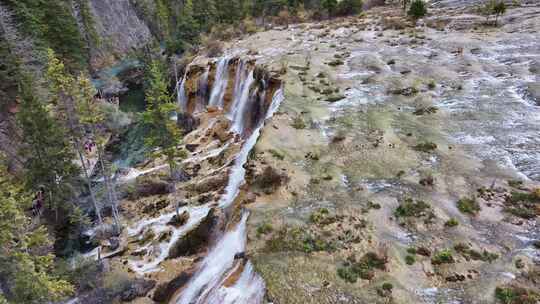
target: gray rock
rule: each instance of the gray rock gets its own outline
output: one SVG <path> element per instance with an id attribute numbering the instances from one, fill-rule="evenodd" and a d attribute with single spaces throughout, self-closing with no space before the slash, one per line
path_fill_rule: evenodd
<path id="1" fill-rule="evenodd" d="M 132 301 L 137 298 L 145 296 L 149 291 L 155 287 L 157 281 L 151 280 L 137 279 L 131 284 L 122 292 L 120 297 L 122 301 L 127 302 Z"/>

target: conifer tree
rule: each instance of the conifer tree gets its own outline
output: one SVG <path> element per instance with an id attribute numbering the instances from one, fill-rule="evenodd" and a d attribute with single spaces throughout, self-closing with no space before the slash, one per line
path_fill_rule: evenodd
<path id="1" fill-rule="evenodd" d="M 199 34 L 199 25 L 194 17 L 194 11 L 193 7 L 192 0 L 186 0 L 182 9 L 178 24 L 178 37 L 182 44 L 191 44 L 195 42 Z"/>
<path id="2" fill-rule="evenodd" d="M 167 88 L 167 83 L 165 79 L 162 64 L 157 60 L 153 60 L 147 70 L 147 79 L 146 98 L 147 106 L 146 110 L 142 115 L 142 120 L 150 129 L 147 138 L 145 138 L 145 143 L 149 148 L 156 149 L 156 155 L 165 157 L 170 169 L 170 175 L 173 180 L 177 178 L 178 172 L 178 167 L 175 159 L 179 157 L 184 157 L 185 152 L 180 149 L 181 139 L 181 133 L 175 121 L 171 119 L 171 115 L 177 110 L 177 105 L 173 102 Z"/>
<path id="3" fill-rule="evenodd" d="M 337 0 L 322 0 L 321 6 L 322 4 L 322 6 L 326 11 L 329 17 L 333 15 L 335 12 L 337 5 Z"/>
<path id="4" fill-rule="evenodd" d="M 65 70 L 63 63 L 56 57 L 53 51 L 49 48 L 48 53 L 47 78 L 52 96 L 52 102 L 56 105 L 57 113 L 65 123 L 70 132 L 74 148 L 79 158 L 84 176 L 90 196 L 91 201 L 94 207 L 99 224 L 102 223 L 101 213 L 91 181 L 90 176 L 90 170 L 83 153 L 83 145 L 85 132 L 79 120 L 81 116 L 85 121 L 91 127 L 100 122 L 98 118 L 97 108 L 88 105 L 88 99 L 93 97 L 87 95 L 91 92 L 88 86 L 79 87 L 86 84 L 82 81 L 78 82 L 69 74 Z"/>
<path id="5" fill-rule="evenodd" d="M 31 222 L 24 210 L 31 206 L 31 197 L 28 192 L 24 191 L 18 182 L 12 179 L 2 163 L 0 163 L 0 276 L 6 279 L 8 283 L 9 295 L 7 300 L 0 297 L 0 303 L 7 303 L 8 299 L 11 303 L 23 304 L 42 303 L 59 300 L 73 293 L 73 287 L 66 281 L 51 274 L 54 256 L 43 249 L 50 245 L 46 230 L 43 226 L 32 228 Z"/>
<path id="6" fill-rule="evenodd" d="M 193 3 L 193 16 L 198 26 L 199 32 L 206 32 L 210 30 L 214 24 L 217 17 L 216 5 L 214 0 L 199 0 L 194 2 Z"/>
<path id="7" fill-rule="evenodd" d="M 21 130 L 24 143 L 21 153 L 24 159 L 25 179 L 26 190 L 33 192 L 43 191 L 46 204 L 49 208 L 69 210 L 71 207 L 67 205 L 73 194 L 72 188 L 79 174 L 79 169 L 72 161 L 74 157 L 65 129 L 52 117 L 49 109 L 35 95 L 33 91 L 33 81 L 26 75 L 20 85 L 20 107 L 17 117 L 18 124 Z"/>

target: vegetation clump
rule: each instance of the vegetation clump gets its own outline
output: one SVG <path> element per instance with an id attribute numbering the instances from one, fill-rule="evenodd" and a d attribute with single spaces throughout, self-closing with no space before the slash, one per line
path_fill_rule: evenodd
<path id="1" fill-rule="evenodd" d="M 461 198 L 457 203 L 457 207 L 460 212 L 471 215 L 476 215 L 481 209 L 481 208 L 478 202 L 473 198 Z"/>
<path id="2" fill-rule="evenodd" d="M 329 210 L 326 208 L 321 208 L 314 212 L 310 215 L 310 220 L 311 222 L 320 226 L 323 226 L 331 224 L 337 221 L 337 219 L 335 216 L 331 216 Z"/>
<path id="3" fill-rule="evenodd" d="M 448 249 L 443 250 L 438 252 L 432 257 L 431 262 L 433 265 L 450 264 L 455 262 L 455 260 L 453 256 L 451 251 Z"/>
<path id="4" fill-rule="evenodd" d="M 289 181 L 287 174 L 278 172 L 276 169 L 270 166 L 267 166 L 262 173 L 256 176 L 254 180 L 253 185 L 261 189 L 264 193 L 269 194 L 273 193 L 278 190 L 278 189 Z"/>
<path id="5" fill-rule="evenodd" d="M 424 143 L 420 143 L 414 146 L 413 149 L 417 151 L 422 152 L 428 153 L 434 151 L 438 147 L 435 143 L 431 142 L 422 142 Z"/>
<path id="6" fill-rule="evenodd" d="M 415 201 L 408 197 L 405 201 L 398 206 L 394 213 L 396 217 L 420 217 L 424 216 L 428 213 L 431 208 L 431 206 L 423 201 Z"/>
<path id="7" fill-rule="evenodd" d="M 365 280 L 369 280 L 373 278 L 375 274 L 375 270 L 385 270 L 388 262 L 388 257 L 384 255 L 379 255 L 373 252 L 368 252 L 358 261 L 355 261 L 354 258 L 350 261 L 346 262 L 342 267 L 338 268 L 338 276 L 350 283 L 354 283 L 357 282 L 358 278 Z"/>
<path id="8" fill-rule="evenodd" d="M 508 285 L 510 286 L 498 286 L 495 290 L 495 297 L 498 303 L 505 304 L 534 304 L 540 302 L 540 294 L 531 290 L 524 288 L 516 286 Z"/>
<path id="9" fill-rule="evenodd" d="M 481 252 L 478 251 L 473 249 L 468 245 L 463 243 L 459 243 L 454 246 L 455 251 L 459 253 L 467 260 L 478 260 L 491 263 L 491 262 L 495 260 L 499 257 L 497 254 L 484 250 Z"/>
<path id="10" fill-rule="evenodd" d="M 296 129 L 304 129 L 306 128 L 306 124 L 303 118 L 299 116 L 298 116 L 294 118 L 292 123 L 291 126 Z"/>
<path id="11" fill-rule="evenodd" d="M 320 236 L 308 231 L 304 228 L 300 227 L 289 227 L 287 226 L 273 233 L 272 237 L 266 241 L 265 250 L 271 252 L 281 252 L 292 251 L 310 253 L 320 251 L 326 251 L 331 252 L 336 249 L 335 243 L 324 239 Z"/>
<path id="12" fill-rule="evenodd" d="M 452 218 L 447 221 L 446 221 L 444 225 L 449 228 L 453 227 L 457 227 L 459 224 L 458 220 L 454 218 Z"/>
<path id="13" fill-rule="evenodd" d="M 257 236 L 265 235 L 270 233 L 273 231 L 273 227 L 271 224 L 266 222 L 259 225 L 256 230 Z"/>
<path id="14" fill-rule="evenodd" d="M 411 4 L 409 10 L 407 11 L 407 15 L 411 17 L 413 20 L 416 25 L 417 20 L 423 17 L 427 14 L 427 8 L 426 3 L 422 0 L 414 0 Z"/>
<path id="15" fill-rule="evenodd" d="M 537 217 L 540 213 L 540 189 L 536 189 L 528 192 L 522 192 L 514 191 L 506 198 L 505 203 L 504 211 L 521 218 L 529 220 Z"/>

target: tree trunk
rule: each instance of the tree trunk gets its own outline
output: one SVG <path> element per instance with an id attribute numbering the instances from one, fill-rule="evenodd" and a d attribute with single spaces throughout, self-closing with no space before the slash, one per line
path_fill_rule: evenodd
<path id="1" fill-rule="evenodd" d="M 86 182 L 90 193 L 90 197 L 96 213 L 98 220 L 99 225 L 103 225 L 103 222 L 100 210 L 96 200 L 95 194 L 92 186 L 91 181 L 85 161 L 81 150 L 80 149 L 80 143 L 77 139 L 75 145 L 75 146 L 80 159 L 85 177 Z"/>

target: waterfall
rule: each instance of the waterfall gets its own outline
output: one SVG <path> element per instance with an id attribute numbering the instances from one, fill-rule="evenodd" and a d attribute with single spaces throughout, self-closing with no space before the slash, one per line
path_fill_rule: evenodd
<path id="1" fill-rule="evenodd" d="M 179 102 L 180 111 L 188 112 L 187 111 L 187 106 L 188 100 L 187 95 L 185 89 L 185 82 L 186 82 L 189 69 L 189 66 L 188 66 L 182 79 L 178 88 L 177 94 L 178 104 Z"/>
<path id="2" fill-rule="evenodd" d="M 228 82 L 228 77 L 229 57 L 224 57 L 219 60 L 217 67 L 216 74 L 213 87 L 210 95 L 209 104 L 211 106 L 216 106 L 222 109 L 223 105 L 223 99 L 226 89 Z"/>
<path id="3" fill-rule="evenodd" d="M 248 138 L 244 144 L 236 158 L 230 173 L 229 180 L 225 190 L 225 193 L 219 203 L 220 207 L 228 207 L 234 200 L 238 194 L 240 186 L 244 183 L 245 173 L 244 165 L 247 161 L 250 152 L 255 145 L 260 134 L 260 131 L 264 125 L 264 121 L 260 123 L 260 124 Z M 272 102 L 265 118 L 266 120 L 272 116 L 279 106 L 284 97 L 282 89 L 279 89 L 274 95 Z"/>
<path id="4" fill-rule="evenodd" d="M 265 285 L 263 279 L 255 272 L 251 262 L 241 259 L 235 259 L 236 254 L 244 252 L 246 247 L 246 224 L 249 214 L 244 212 L 240 221 L 233 229 L 225 233 L 200 264 L 199 268 L 180 293 L 171 303 L 179 304 L 206 303 L 214 304 L 241 303 L 262 303 L 265 292 Z M 237 63 L 233 93 L 233 100 L 226 111 L 226 117 L 232 121 L 231 130 L 235 133 L 242 135 L 244 141 L 229 171 L 229 176 L 225 191 L 218 203 L 219 207 L 225 209 L 231 206 L 238 195 L 241 187 L 245 182 L 245 171 L 244 166 L 248 159 L 248 155 L 255 145 L 266 120 L 272 116 L 284 98 L 283 88 L 279 88 L 274 94 L 268 109 L 264 106 L 268 84 L 265 80 L 256 83 L 254 68 L 245 61 L 239 59 Z M 228 84 L 229 64 L 231 60 L 225 57 L 218 61 L 215 79 L 209 98 L 208 104 L 213 106 L 226 107 L 223 100 Z M 187 73 L 180 85 L 179 102 L 183 110 L 187 111 L 188 98 L 185 92 Z M 235 274 L 240 274 L 234 282 L 227 282 L 228 278 L 236 278 Z M 250 125 L 246 126 L 250 113 L 255 119 L 249 119 Z M 264 116 L 260 116 L 262 109 L 266 112 Z M 250 110 L 257 111 L 254 117 Z"/>
<path id="5" fill-rule="evenodd" d="M 233 298 L 250 300 L 242 303 L 261 303 L 262 299 L 261 295 L 265 294 L 259 290 L 255 290 L 247 283 L 252 282 L 256 286 L 261 287 L 264 292 L 264 284 L 260 278 L 253 272 L 252 268 L 245 267 L 243 272 L 247 272 L 242 281 L 238 280 L 234 286 L 243 286 L 248 290 L 252 290 L 247 294 L 243 293 L 243 289 L 238 295 L 229 294 L 229 290 L 236 290 L 238 289 L 224 287 L 222 283 L 228 277 L 224 275 L 235 265 L 235 255 L 240 252 L 244 252 L 246 245 L 246 225 L 248 213 L 244 212 L 241 220 L 233 230 L 226 232 L 216 245 L 205 258 L 201 264 L 201 268 L 190 281 L 175 303 L 179 304 L 220 303 L 233 303 L 223 301 L 224 299 Z M 250 296 L 255 298 L 245 298 Z"/>
<path id="6" fill-rule="evenodd" d="M 198 86 L 198 90 L 197 94 L 199 101 L 196 106 L 196 112 L 199 112 L 204 110 L 207 104 L 208 100 L 207 96 L 208 92 L 208 80 L 210 69 L 209 65 L 199 80 Z"/>

